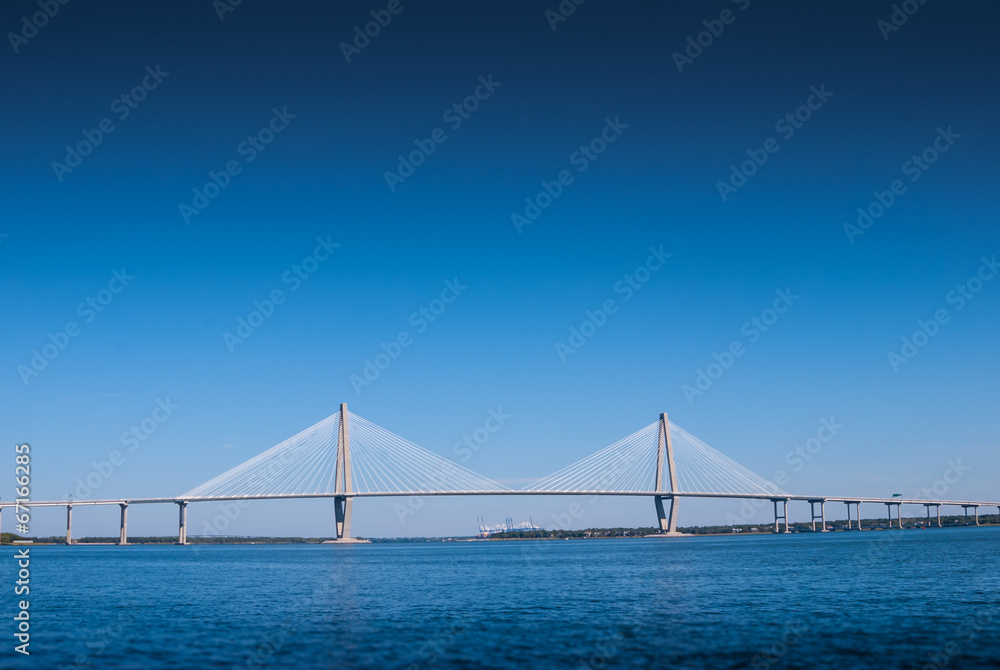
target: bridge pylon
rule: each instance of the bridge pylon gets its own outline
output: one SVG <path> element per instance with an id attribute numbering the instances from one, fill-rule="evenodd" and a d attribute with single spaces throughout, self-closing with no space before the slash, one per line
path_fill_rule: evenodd
<path id="1" fill-rule="evenodd" d="M 352 492 L 350 447 L 347 404 L 343 402 L 340 407 L 340 425 L 336 460 L 334 493 L 340 493 Z M 351 542 L 351 521 L 353 501 L 353 496 L 340 495 L 334 498 L 336 530 L 337 541 Z"/>
<path id="2" fill-rule="evenodd" d="M 659 433 L 657 457 L 655 476 L 655 489 L 657 493 L 663 492 L 663 467 L 665 462 L 667 467 L 671 494 L 678 490 L 676 470 L 667 413 L 661 413 L 659 423 Z M 654 501 L 661 533 L 677 533 L 677 498 L 673 496 L 655 495 Z M 670 503 L 669 516 L 665 512 L 663 498 L 669 498 Z"/>

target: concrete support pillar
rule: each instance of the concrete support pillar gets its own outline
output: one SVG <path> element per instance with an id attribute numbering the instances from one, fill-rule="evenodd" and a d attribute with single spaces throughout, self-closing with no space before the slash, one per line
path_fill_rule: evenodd
<path id="1" fill-rule="evenodd" d="M 826 532 L 825 511 L 825 500 L 819 499 L 817 500 L 810 500 L 811 520 L 811 527 L 813 532 L 816 532 L 815 523 L 817 519 L 821 519 L 821 532 Z M 817 516 L 815 509 L 815 504 L 820 504 L 821 508 L 821 513 Z"/>
<path id="2" fill-rule="evenodd" d="M 936 512 L 937 520 L 937 526 L 940 527 L 942 526 L 940 513 L 940 505 L 932 503 L 925 503 L 925 507 L 927 511 L 927 526 L 930 527 L 932 522 L 931 517 L 931 507 L 935 508 Z"/>
<path id="3" fill-rule="evenodd" d="M 179 537 L 177 545 L 187 545 L 186 524 L 186 511 L 188 503 L 185 501 L 177 502 L 179 509 Z"/>
<path id="4" fill-rule="evenodd" d="M 971 507 L 974 512 L 974 521 L 975 525 L 979 525 L 978 510 L 978 505 L 963 505 L 964 512 L 965 516 L 966 524 L 967 526 L 969 524 L 968 519 L 968 512 Z"/>
<path id="5" fill-rule="evenodd" d="M 121 512 L 120 521 L 120 532 L 119 545 L 127 545 L 127 514 L 128 502 L 124 503 L 119 503 Z"/>
<path id="6" fill-rule="evenodd" d="M 887 502 L 885 504 L 887 508 L 888 524 L 889 529 L 893 528 L 892 527 L 892 508 L 895 507 L 897 514 L 897 527 L 902 530 L 901 519 L 901 503 Z"/>
<path id="7" fill-rule="evenodd" d="M 781 532 L 788 533 L 789 531 L 789 526 L 787 516 L 787 499 L 772 499 L 774 506 L 774 513 L 775 517 L 774 524 L 774 532 L 777 533 Z M 779 530 L 779 520 L 784 520 L 784 530 Z M 782 511 L 779 515 L 778 506 L 779 501 L 782 505 Z"/>
<path id="8" fill-rule="evenodd" d="M 857 529 L 862 531 L 860 508 L 861 501 L 844 501 L 847 507 L 847 512 L 848 530 L 853 529 L 851 514 L 851 506 L 854 505 L 857 512 Z"/>
<path id="9" fill-rule="evenodd" d="M 676 498 L 673 496 L 654 496 L 654 502 L 658 520 L 658 527 L 660 531 L 666 533 L 677 532 L 676 517 Z M 665 511 L 664 502 L 665 499 L 669 501 L 669 512 Z"/>
<path id="10" fill-rule="evenodd" d="M 72 505 L 67 505 L 67 523 L 66 540 L 66 544 L 68 545 L 72 544 L 72 532 L 71 528 L 72 524 Z"/>
<path id="11" fill-rule="evenodd" d="M 336 531 L 337 539 L 351 539 L 351 518 L 353 498 L 349 496 L 338 496 L 334 498 L 335 508 Z"/>

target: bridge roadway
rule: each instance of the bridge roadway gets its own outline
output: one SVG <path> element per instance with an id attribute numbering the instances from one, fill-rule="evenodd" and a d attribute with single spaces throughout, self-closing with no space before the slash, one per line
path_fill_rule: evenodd
<path id="1" fill-rule="evenodd" d="M 456 496 L 496 496 L 519 495 L 524 496 L 557 495 L 640 497 L 655 497 L 659 504 L 663 499 L 696 498 L 767 500 L 774 503 L 774 530 L 779 533 L 779 521 L 784 521 L 784 532 L 788 532 L 787 503 L 793 501 L 810 503 L 813 531 L 818 518 L 822 522 L 821 531 L 826 532 L 825 502 L 839 502 L 848 505 L 847 515 L 848 529 L 852 529 L 851 506 L 855 505 L 857 512 L 857 528 L 861 531 L 860 504 L 886 504 L 889 515 L 889 523 L 892 527 L 892 506 L 896 507 L 897 527 L 901 527 L 900 505 L 925 505 L 929 524 L 932 507 L 936 509 L 938 525 L 941 525 L 940 506 L 963 507 L 967 518 L 971 508 L 974 512 L 976 526 L 979 522 L 978 507 L 997 507 L 1000 513 L 1000 501 L 940 500 L 893 497 L 889 498 L 860 498 L 856 497 L 752 494 L 744 493 L 737 494 L 654 491 L 610 491 L 588 490 L 544 491 L 509 490 L 505 491 L 424 491 L 402 492 L 355 492 L 265 495 L 249 496 L 131 498 L 100 500 L 27 501 L 20 503 L 13 501 L 0 501 L 0 516 L 4 508 L 20 507 L 67 507 L 67 544 L 72 544 L 72 507 L 117 505 L 121 508 L 120 544 L 127 544 L 127 507 L 133 504 L 177 504 L 179 508 L 178 544 L 187 544 L 186 509 L 188 504 L 196 502 L 211 502 L 323 498 L 349 499 L 354 498 Z M 820 516 L 815 513 L 815 504 L 821 504 Z M 783 504 L 783 513 L 779 514 L 778 503 Z"/>

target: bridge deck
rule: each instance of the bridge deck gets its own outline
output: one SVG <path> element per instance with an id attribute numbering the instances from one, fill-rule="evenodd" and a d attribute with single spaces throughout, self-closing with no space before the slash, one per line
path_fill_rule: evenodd
<path id="1" fill-rule="evenodd" d="M 894 497 L 890 498 L 807 495 L 736 494 L 718 493 L 651 491 L 599 491 L 591 490 L 535 491 L 509 490 L 505 491 L 425 491 L 403 492 L 359 492 L 264 495 L 252 496 L 131 498 L 91 500 L 28 501 L 21 503 L 21 507 L 63 507 L 67 506 L 137 504 L 214 502 L 219 501 L 298 499 L 346 497 L 364 498 L 426 496 L 475 496 L 520 495 L 524 496 L 557 495 L 644 497 L 708 498 L 717 499 L 748 499 L 858 503 L 876 503 L 1000 507 L 1000 501 L 950 500 L 918 499 Z M 0 508 L 15 507 L 18 503 L 14 501 L 0 501 Z"/>

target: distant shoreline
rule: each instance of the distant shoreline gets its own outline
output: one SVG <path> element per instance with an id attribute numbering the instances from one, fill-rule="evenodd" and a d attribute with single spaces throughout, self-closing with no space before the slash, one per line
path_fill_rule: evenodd
<path id="1" fill-rule="evenodd" d="M 455 542 L 482 542 L 548 540 L 584 540 L 639 539 L 660 537 L 654 528 L 612 529 L 597 528 L 578 531 L 535 531 L 500 533 L 490 537 L 466 536 L 363 538 L 373 544 L 417 544 Z M 188 536 L 188 544 L 201 546 L 218 545 L 273 545 L 320 544 L 336 538 L 321 537 L 218 536 L 208 537 Z M 719 527 L 700 527 L 680 528 L 681 537 L 761 536 L 777 534 L 769 527 L 762 529 L 759 524 L 753 531 L 741 527 L 737 532 L 723 530 Z M 65 538 L 61 537 L 24 538 L 10 533 L 1 533 L 0 544 L 13 544 L 15 540 L 33 540 L 29 546 L 66 546 Z M 177 536 L 146 536 L 129 538 L 129 546 L 177 545 Z M 954 517 L 951 523 L 945 523 L 942 528 L 988 527 L 1000 525 L 1000 515 L 985 515 L 980 517 L 980 526 L 958 522 L 963 517 Z M 82 537 L 73 541 L 73 546 L 118 546 L 117 537 Z M 938 530 L 936 525 L 927 526 L 920 520 L 904 520 L 904 531 Z M 864 532 L 894 530 L 887 527 L 886 520 L 869 520 Z M 813 533 L 808 523 L 791 524 L 789 534 Z M 827 531 L 832 533 L 859 532 L 841 527 L 835 527 Z"/>

